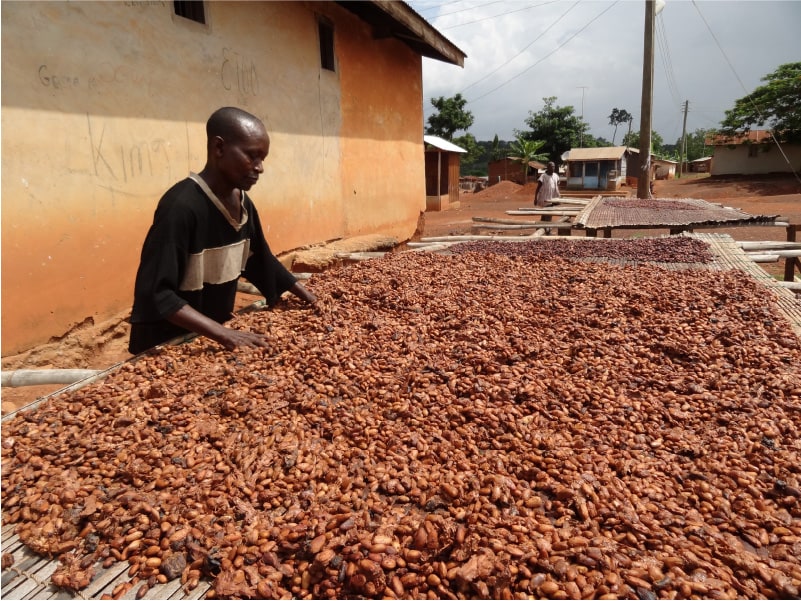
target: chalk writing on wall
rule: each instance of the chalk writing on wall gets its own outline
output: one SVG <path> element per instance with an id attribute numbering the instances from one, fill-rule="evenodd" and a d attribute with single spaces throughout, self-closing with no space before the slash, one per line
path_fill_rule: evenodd
<path id="1" fill-rule="evenodd" d="M 97 73 L 88 78 L 88 88 L 93 91 L 101 91 L 104 87 L 111 86 L 124 86 L 132 92 L 145 92 L 149 97 L 153 95 L 156 85 L 150 73 L 125 64 L 121 65 L 115 65 L 106 62 L 100 65 Z"/>
<path id="2" fill-rule="evenodd" d="M 161 138 L 153 138 L 149 140 L 107 140 L 107 132 L 105 124 L 93 123 L 91 116 L 87 114 L 87 124 L 94 175 L 102 179 L 126 183 L 139 178 L 150 178 L 159 173 L 170 173 L 169 142 Z"/>
<path id="3" fill-rule="evenodd" d="M 235 88 L 240 94 L 258 96 L 259 89 L 256 65 L 254 61 L 246 58 L 230 48 L 223 48 L 222 56 L 222 60 L 220 72 L 222 85 L 224 89 L 229 91 Z"/>
<path id="4" fill-rule="evenodd" d="M 79 77 L 70 75 L 55 75 L 50 73 L 46 64 L 44 64 L 39 66 L 38 73 L 39 81 L 43 86 L 55 89 L 67 89 L 78 88 L 80 85 L 80 81 Z"/>
<path id="5" fill-rule="evenodd" d="M 126 0 L 123 4 L 128 7 L 150 7 L 155 6 L 162 7 L 166 5 L 166 2 L 163 0 Z"/>

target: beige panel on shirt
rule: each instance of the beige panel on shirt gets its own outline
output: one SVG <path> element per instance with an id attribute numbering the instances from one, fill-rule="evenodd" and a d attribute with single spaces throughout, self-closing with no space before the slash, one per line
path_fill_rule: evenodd
<path id="1" fill-rule="evenodd" d="M 202 252 L 190 255 L 187 265 L 187 269 L 179 288 L 180 290 L 189 291 L 202 289 L 204 283 L 215 284 L 222 284 L 237 279 L 244 269 L 250 253 L 249 240 L 243 240 L 233 244 L 221 247 L 206 249 Z"/>

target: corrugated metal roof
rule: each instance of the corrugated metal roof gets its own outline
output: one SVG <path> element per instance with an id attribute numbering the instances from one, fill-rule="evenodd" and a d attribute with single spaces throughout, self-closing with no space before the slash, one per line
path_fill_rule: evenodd
<path id="1" fill-rule="evenodd" d="M 438 149 L 451 152 L 466 153 L 466 150 L 448 141 L 436 136 L 428 135 L 424 135 L 424 142 Z"/>
<path id="2" fill-rule="evenodd" d="M 756 129 L 739 133 L 732 136 L 720 135 L 714 136 L 705 140 L 705 144 L 717 146 L 726 145 L 735 145 L 747 143 L 767 143 L 772 141 L 771 130 L 764 130 Z"/>
<path id="3" fill-rule="evenodd" d="M 608 160 L 619 160 L 625 153 L 628 147 L 624 146 L 618 146 L 614 147 L 580 148 L 571 149 L 566 160 L 569 161 Z"/>

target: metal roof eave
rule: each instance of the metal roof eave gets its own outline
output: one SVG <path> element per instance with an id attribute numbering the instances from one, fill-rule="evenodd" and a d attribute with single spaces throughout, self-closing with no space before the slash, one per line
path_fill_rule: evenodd
<path id="1" fill-rule="evenodd" d="M 439 150 L 458 153 L 466 153 L 466 150 L 442 138 L 431 135 L 424 135 L 424 142 L 429 145 Z"/>
<path id="2" fill-rule="evenodd" d="M 376 38 L 395 37 L 423 56 L 463 67 L 466 54 L 446 38 L 405 2 L 394 0 L 376 0 L 372 1 L 337 1 L 338 4 L 371 25 Z"/>

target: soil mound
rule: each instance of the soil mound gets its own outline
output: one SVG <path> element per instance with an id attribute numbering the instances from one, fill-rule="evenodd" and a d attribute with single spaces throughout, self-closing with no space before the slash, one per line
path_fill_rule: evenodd
<path id="1" fill-rule="evenodd" d="M 520 188 L 516 193 L 517 195 L 526 196 L 533 200 L 537 187 L 537 182 L 530 182 Z"/>
<path id="2" fill-rule="evenodd" d="M 481 191 L 474 194 L 476 198 L 504 196 L 516 193 L 524 186 L 507 180 L 503 180 Z"/>

